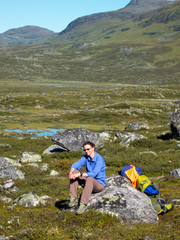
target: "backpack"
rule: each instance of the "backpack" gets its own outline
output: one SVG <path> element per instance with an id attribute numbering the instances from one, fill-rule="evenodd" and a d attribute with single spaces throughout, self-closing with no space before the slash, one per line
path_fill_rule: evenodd
<path id="1" fill-rule="evenodd" d="M 150 197 L 152 204 L 153 207 L 158 215 L 161 214 L 163 215 L 164 214 L 168 212 L 173 210 L 174 206 L 172 202 L 167 200 L 165 200 L 161 198 L 154 197 Z"/>
<path id="2" fill-rule="evenodd" d="M 174 205 L 173 204 L 171 201 L 165 200 L 161 198 L 160 197 L 160 192 L 159 187 L 150 180 L 147 176 L 143 175 L 141 175 L 137 180 L 137 188 L 141 191 L 148 195 L 152 203 L 152 205 L 158 215 L 160 214 L 164 214 L 172 210 L 173 210 Z"/>
<path id="3" fill-rule="evenodd" d="M 137 188 L 149 196 L 153 195 L 157 195 L 159 194 L 159 190 L 158 186 L 153 183 L 147 176 L 143 175 L 142 175 L 138 177 L 137 182 Z"/>
<path id="4" fill-rule="evenodd" d="M 121 176 L 123 176 L 127 178 L 131 181 L 132 186 L 135 188 L 137 187 L 137 180 L 138 178 L 141 174 L 141 168 L 139 167 L 137 167 L 133 165 L 127 165 L 125 166 L 124 166 L 121 172 Z"/>

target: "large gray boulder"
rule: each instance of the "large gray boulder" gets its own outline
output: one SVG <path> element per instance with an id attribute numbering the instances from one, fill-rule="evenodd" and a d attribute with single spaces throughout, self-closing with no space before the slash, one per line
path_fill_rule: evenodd
<path id="1" fill-rule="evenodd" d="M 158 221 L 158 217 L 152 205 L 151 201 L 148 196 L 134 188 L 132 186 L 129 180 L 119 175 L 112 175 L 107 178 L 107 186 L 102 192 L 91 195 L 88 206 L 87 210 L 89 209 L 93 209 L 99 212 L 109 214 L 118 218 L 122 221 L 124 220 L 129 222 L 140 223 L 155 223 Z"/>
<path id="2" fill-rule="evenodd" d="M 17 178 L 24 179 L 24 175 L 20 170 L 15 167 L 10 165 L 6 160 L 4 157 L 0 157 L 0 178 L 4 178 L 17 179 Z"/>
<path id="3" fill-rule="evenodd" d="M 172 137 L 178 140 L 180 140 L 180 109 L 177 109 L 172 113 L 171 118 L 171 125 Z"/>
<path id="4" fill-rule="evenodd" d="M 85 142 L 90 141 L 94 143 L 96 147 L 96 149 L 99 149 L 103 147 L 103 141 L 99 136 L 99 135 L 88 130 L 79 128 L 72 128 L 74 129 L 69 129 L 62 132 L 58 133 L 52 137 L 52 141 L 56 144 L 69 151 L 77 151 L 82 150 L 82 147 Z"/>

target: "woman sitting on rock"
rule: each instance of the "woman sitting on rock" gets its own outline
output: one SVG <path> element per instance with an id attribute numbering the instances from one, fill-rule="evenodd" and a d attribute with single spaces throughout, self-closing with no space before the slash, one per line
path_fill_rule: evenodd
<path id="1" fill-rule="evenodd" d="M 69 175 L 70 181 L 70 191 L 69 189 L 70 202 L 68 206 L 71 208 L 77 205 L 78 204 L 77 189 L 79 183 L 83 188 L 84 188 L 81 196 L 80 203 L 78 210 L 77 209 L 76 214 L 81 214 L 86 210 L 89 200 L 91 193 L 96 193 L 102 191 L 106 186 L 106 178 L 105 169 L 106 167 L 105 162 L 101 155 L 96 152 L 95 151 L 95 147 L 94 143 L 90 142 L 86 142 L 83 146 L 83 148 L 86 154 L 78 161 L 73 164 L 72 165 L 70 169 Z M 81 172 L 78 170 L 85 166 L 85 172 Z"/>

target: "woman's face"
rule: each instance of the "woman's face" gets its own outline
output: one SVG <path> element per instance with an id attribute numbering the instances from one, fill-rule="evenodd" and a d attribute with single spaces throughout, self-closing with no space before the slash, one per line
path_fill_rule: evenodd
<path id="1" fill-rule="evenodd" d="M 94 153 L 94 147 L 92 147 L 92 146 L 88 144 L 84 146 L 84 152 L 89 156 L 93 155 L 91 154 Z"/>

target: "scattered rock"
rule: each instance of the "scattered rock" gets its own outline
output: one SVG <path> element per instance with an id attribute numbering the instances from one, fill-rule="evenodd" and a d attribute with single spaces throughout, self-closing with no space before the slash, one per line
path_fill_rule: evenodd
<path id="1" fill-rule="evenodd" d="M 157 154 L 155 152 L 151 151 L 145 151 L 138 153 L 141 155 L 146 154 L 155 155 L 153 156 L 157 157 Z"/>
<path id="2" fill-rule="evenodd" d="M 18 192 L 19 190 L 19 188 L 15 186 L 14 186 L 8 190 L 11 192 Z"/>
<path id="3" fill-rule="evenodd" d="M 35 153 L 29 152 L 23 152 L 20 158 L 20 162 L 24 163 L 41 162 L 42 160 L 40 155 Z"/>
<path id="4" fill-rule="evenodd" d="M 116 133 L 115 136 L 114 140 L 117 140 L 115 139 L 119 138 L 123 140 L 120 142 L 120 144 L 125 146 L 129 146 L 129 143 L 136 140 L 140 139 L 144 139 L 145 137 L 142 135 L 134 133 L 129 133 L 129 132 L 124 134 L 120 133 Z"/>
<path id="5" fill-rule="evenodd" d="M 39 206 L 37 205 L 41 204 L 45 205 L 46 201 L 45 200 L 50 198 L 51 197 L 45 196 L 40 197 L 35 193 L 30 192 L 25 194 L 24 194 L 16 199 L 12 202 L 12 206 L 19 205 L 20 205 L 26 208 L 29 208 Z"/>
<path id="6" fill-rule="evenodd" d="M 0 201 L 2 201 L 8 204 L 8 203 L 12 202 L 12 199 L 5 196 L 0 195 Z"/>
<path id="7" fill-rule="evenodd" d="M 31 167 L 38 168 L 39 167 L 38 163 L 36 163 L 32 162 L 34 163 L 29 163 L 28 166 L 33 166 Z"/>
<path id="8" fill-rule="evenodd" d="M 7 101 L 13 100 L 12 96 L 7 96 L 6 98 L 6 102 Z"/>
<path id="9" fill-rule="evenodd" d="M 165 178 L 164 177 L 164 175 L 156 177 L 149 177 L 150 180 L 157 180 Z"/>
<path id="10" fill-rule="evenodd" d="M 8 149 L 12 147 L 10 144 L 0 144 L 0 148 L 5 148 L 6 149 L 7 148 Z"/>
<path id="11" fill-rule="evenodd" d="M 37 105 L 35 108 L 36 109 L 44 109 L 44 106 Z"/>
<path id="12" fill-rule="evenodd" d="M 157 240 L 159 239 L 152 238 L 148 236 L 146 236 L 144 240 Z"/>
<path id="13" fill-rule="evenodd" d="M 138 130 L 145 129 L 147 129 L 145 130 L 150 129 L 149 125 L 145 123 L 141 122 L 136 122 L 128 124 L 125 128 L 126 132 L 128 130 Z"/>
<path id="14" fill-rule="evenodd" d="M 100 138 L 104 141 L 109 141 L 111 137 L 111 135 L 110 134 L 106 132 L 103 132 L 99 134 Z"/>
<path id="15" fill-rule="evenodd" d="M 49 170 L 48 169 L 48 165 L 49 164 L 45 163 L 40 166 L 40 170 L 45 171 Z"/>
<path id="16" fill-rule="evenodd" d="M 4 157 L 0 157 L 0 178 L 7 178 L 5 177 L 12 179 L 18 179 L 16 178 L 24 179 L 24 175 L 20 170 L 15 167 L 11 166 L 6 160 Z"/>
<path id="17" fill-rule="evenodd" d="M 68 150 L 61 147 L 58 145 L 53 145 L 49 147 L 43 151 L 43 154 L 51 154 L 59 152 L 67 151 Z"/>
<path id="18" fill-rule="evenodd" d="M 11 166 L 18 167 L 22 167 L 22 165 L 17 161 L 19 160 L 15 160 L 5 157 L 4 158 Z"/>
<path id="19" fill-rule="evenodd" d="M 5 181 L 0 184 L 0 188 L 3 189 L 4 189 L 11 192 L 15 192 L 19 191 L 19 188 L 15 186 L 15 184 L 12 180 L 12 179 Z"/>
<path id="20" fill-rule="evenodd" d="M 58 176 L 59 174 L 57 171 L 53 170 L 50 172 L 50 176 Z"/>
<path id="21" fill-rule="evenodd" d="M 176 101 L 175 103 L 176 105 L 180 105 L 180 101 Z"/>
<path id="22" fill-rule="evenodd" d="M 3 182 L 3 185 L 2 183 L 3 188 L 7 189 L 7 190 L 13 187 L 15 184 L 12 180 L 11 178 L 10 180 Z"/>
<path id="23" fill-rule="evenodd" d="M 170 174 L 175 177 L 178 178 L 180 177 L 180 169 L 175 169 L 171 171 Z"/>
<path id="24" fill-rule="evenodd" d="M 39 205 L 40 201 L 40 200 L 37 194 L 33 193 L 30 192 L 30 193 L 25 194 L 19 197 L 12 202 L 12 204 L 13 206 L 18 204 L 22 206 L 27 208 L 31 207 L 35 207 L 35 206 Z"/>
<path id="25" fill-rule="evenodd" d="M 50 197 L 46 195 L 42 196 L 40 198 L 40 203 L 45 206 L 47 204 L 47 200 L 51 200 L 51 197 Z"/>
<path id="26" fill-rule="evenodd" d="M 56 144 L 69 151 L 78 151 L 82 150 L 82 147 L 85 142 L 90 141 L 94 143 L 96 147 L 96 149 L 99 149 L 103 147 L 103 140 L 96 134 L 88 130 L 80 128 L 72 128 L 74 129 L 69 129 L 62 132 L 58 133 L 52 137 L 52 141 Z"/>
<path id="27" fill-rule="evenodd" d="M 29 232 L 33 232 L 33 229 L 31 228 L 24 230 L 20 232 L 17 234 L 16 233 L 17 236 L 22 238 L 24 234 L 26 236 Z"/>
<path id="28" fill-rule="evenodd" d="M 171 200 L 174 205 L 176 206 L 180 206 L 180 199 L 175 199 Z"/>
<path id="29" fill-rule="evenodd" d="M 171 118 L 171 125 L 172 137 L 178 140 L 180 140 L 180 109 L 177 109 L 172 113 Z"/>

